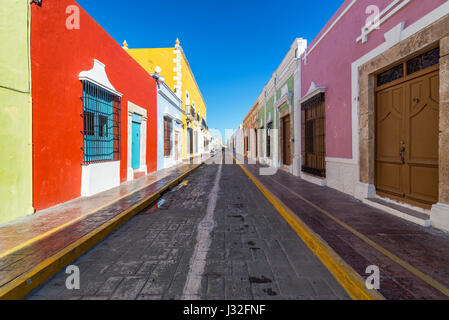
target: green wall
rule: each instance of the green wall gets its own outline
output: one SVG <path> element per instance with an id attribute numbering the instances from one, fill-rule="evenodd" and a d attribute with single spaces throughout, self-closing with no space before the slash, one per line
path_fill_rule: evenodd
<path id="1" fill-rule="evenodd" d="M 270 112 L 273 125 L 273 129 L 278 129 L 279 113 L 290 107 L 287 103 L 280 107 L 275 118 L 274 115 L 274 95 L 268 99 L 266 103 L 259 111 L 259 128 L 262 123 L 265 129 L 266 127 Z M 289 90 L 292 94 L 290 101 L 290 103 L 293 107 L 294 103 L 294 98 L 293 94 L 294 90 L 294 75 L 291 75 L 286 81 L 279 86 L 275 93 L 276 94 L 276 98 L 278 101 L 281 97 L 281 89 L 286 83 Z M 292 123 L 291 137 L 294 137 L 294 109 L 292 106 L 291 115 L 291 125 Z M 271 149 L 273 153 L 274 145 L 279 152 L 279 142 L 277 138 L 274 142 L 272 137 L 271 144 Z M 292 151 L 294 154 L 294 143 L 292 143 Z M 264 149 L 264 154 L 265 156 L 266 149 Z M 266 120 L 265 117 L 265 111 L 266 113 Z M 272 154 L 270 158 L 274 155 Z"/>
<path id="2" fill-rule="evenodd" d="M 286 83 L 289 90 L 292 94 L 289 102 L 292 107 L 291 110 L 291 125 L 292 129 L 291 133 L 291 137 L 294 137 L 295 128 L 294 117 L 294 75 L 291 75 L 279 88 L 276 93 L 277 97 L 277 99 L 280 99 L 281 93 L 281 89 Z M 282 112 L 286 109 L 289 108 L 288 104 L 284 104 L 284 105 L 280 107 L 279 111 Z M 291 143 L 292 152 L 294 155 L 294 149 L 295 143 Z"/>
<path id="3" fill-rule="evenodd" d="M 28 1 L 20 0 L 8 0 L 0 6 L 0 33 L 2 37 L 2 44 L 0 48 L 0 205 L 0 224 L 11 221 L 22 216 L 33 213 L 32 202 L 32 111 L 30 81 L 29 34 L 28 13 L 29 7 Z"/>

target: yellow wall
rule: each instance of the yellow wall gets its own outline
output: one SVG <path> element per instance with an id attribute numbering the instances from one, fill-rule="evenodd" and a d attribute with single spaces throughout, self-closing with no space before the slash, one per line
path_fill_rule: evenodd
<path id="1" fill-rule="evenodd" d="M 188 64 L 187 59 L 183 53 L 181 62 L 182 74 L 182 84 L 183 100 L 185 100 L 186 89 L 189 93 L 190 99 L 190 103 L 192 106 L 195 102 L 195 111 L 200 112 L 200 116 L 204 118 L 207 122 L 206 106 L 200 91 L 197 85 L 193 74 Z M 183 133 L 183 157 L 184 159 L 188 157 L 187 146 L 187 132 L 186 130 L 184 135 Z M 192 127 L 196 130 L 201 130 L 201 122 L 197 124 L 194 123 Z M 185 116 L 183 116 L 183 124 L 187 125 Z"/>
<path id="2" fill-rule="evenodd" d="M 165 79 L 166 84 L 175 92 L 174 88 L 177 82 L 174 78 L 176 74 L 174 70 L 176 67 L 174 60 L 176 57 L 175 51 L 176 47 L 170 48 L 131 49 L 126 50 L 148 73 L 154 73 L 156 65 L 161 68 L 161 74 Z M 200 111 L 200 115 L 207 121 L 207 108 L 200 91 L 197 85 L 193 74 L 190 68 L 185 54 L 183 52 L 181 62 L 181 79 L 182 85 L 181 94 L 181 98 L 183 102 L 183 111 L 186 112 L 186 91 L 189 92 L 191 106 L 195 101 L 195 107 L 196 111 Z M 187 148 L 187 118 L 184 114 L 182 118 L 183 124 L 183 142 L 182 155 L 183 159 L 187 159 L 188 155 Z M 193 127 L 200 130 L 201 126 L 201 122 L 198 124 L 194 124 Z"/>
<path id="3" fill-rule="evenodd" d="M 173 90 L 175 85 L 174 78 L 174 69 L 175 65 L 173 61 L 175 57 L 174 52 L 175 48 L 152 48 L 148 49 L 128 49 L 126 51 L 149 73 L 154 73 L 156 65 L 160 67 L 162 76 L 164 76 L 166 84 Z"/>

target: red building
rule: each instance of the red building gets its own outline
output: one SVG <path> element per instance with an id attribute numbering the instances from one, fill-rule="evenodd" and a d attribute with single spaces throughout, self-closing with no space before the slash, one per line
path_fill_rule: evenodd
<path id="1" fill-rule="evenodd" d="M 131 58 L 109 34 L 73 0 L 45 0 L 41 6 L 31 5 L 31 44 L 33 123 L 33 200 L 35 210 L 41 210 L 78 197 L 91 195 L 114 187 L 133 178 L 135 171 L 150 172 L 155 171 L 157 166 L 157 90 L 155 80 Z M 136 170 L 132 170 L 130 149 L 135 150 L 135 142 L 139 144 L 137 152 L 141 166 Z M 138 137 L 139 141 L 134 141 L 131 136 Z M 136 128 L 142 131 L 136 134 Z"/>

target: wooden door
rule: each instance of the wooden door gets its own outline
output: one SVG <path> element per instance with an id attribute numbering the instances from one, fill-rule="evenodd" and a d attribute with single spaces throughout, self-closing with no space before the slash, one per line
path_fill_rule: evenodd
<path id="1" fill-rule="evenodd" d="M 282 145 L 281 143 L 283 150 L 283 164 L 286 165 L 290 165 L 291 163 L 291 134 L 290 115 L 288 115 L 283 118 L 282 119 Z"/>
<path id="2" fill-rule="evenodd" d="M 434 71 L 377 92 L 376 97 L 376 187 L 379 193 L 420 206 L 427 208 L 438 201 L 439 117 L 439 71 Z"/>
<path id="3" fill-rule="evenodd" d="M 175 131 L 174 142 L 174 147 L 175 161 L 178 161 L 179 159 L 179 132 Z"/>
<path id="4" fill-rule="evenodd" d="M 307 107 L 302 107 L 304 111 L 302 119 L 303 119 L 302 127 L 303 131 L 303 160 L 302 171 L 314 175 L 321 177 L 326 177 L 326 145 L 325 140 L 326 132 L 325 109 L 324 93 L 320 98 L 307 105 Z"/>

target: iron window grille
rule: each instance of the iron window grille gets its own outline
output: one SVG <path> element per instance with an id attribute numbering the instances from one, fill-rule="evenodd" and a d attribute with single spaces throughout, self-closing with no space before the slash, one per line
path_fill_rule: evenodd
<path id="1" fill-rule="evenodd" d="M 401 64 L 382 73 L 378 75 L 377 80 L 377 85 L 380 86 L 394 81 L 403 77 L 404 75 L 404 68 L 403 64 Z"/>
<path id="2" fill-rule="evenodd" d="M 440 55 L 440 48 L 438 47 L 436 48 L 431 50 L 423 54 L 408 61 L 407 62 L 407 74 L 410 75 L 417 72 L 433 66 L 438 64 L 439 63 Z"/>
<path id="3" fill-rule="evenodd" d="M 120 124 L 121 98 L 98 86 L 88 81 L 83 81 L 83 94 L 82 98 L 83 104 L 83 132 L 83 164 L 89 164 L 94 163 L 120 160 Z"/>
<path id="4" fill-rule="evenodd" d="M 438 65 L 440 56 L 440 49 L 441 48 L 437 47 L 426 52 L 411 59 L 405 61 L 400 64 L 389 69 L 377 75 L 377 88 L 387 84 L 400 79 L 406 79 L 406 77 L 412 75 L 417 72 L 424 70 L 433 66 Z"/>

